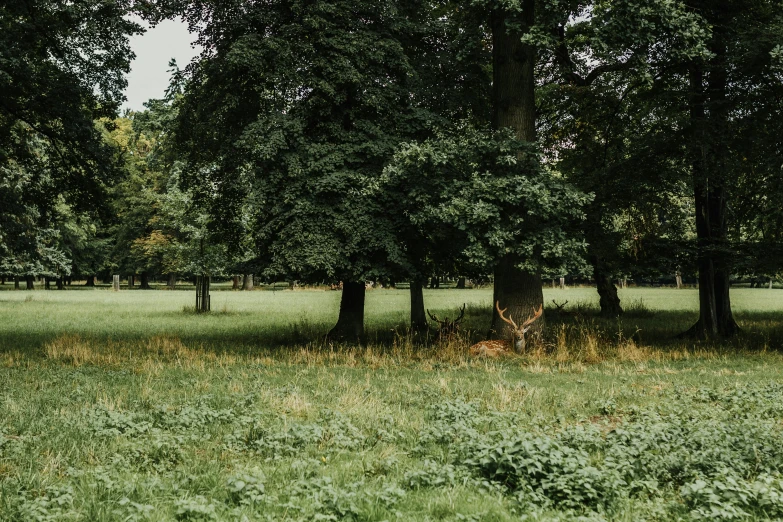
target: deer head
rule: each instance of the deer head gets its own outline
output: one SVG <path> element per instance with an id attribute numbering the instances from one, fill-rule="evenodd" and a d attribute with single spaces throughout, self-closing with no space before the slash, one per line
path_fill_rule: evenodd
<path id="1" fill-rule="evenodd" d="M 537 311 L 533 308 L 533 316 L 524 321 L 521 326 L 517 326 L 517 325 L 510 316 L 507 318 L 503 315 L 507 308 L 501 310 L 499 306 L 499 301 L 496 302 L 496 308 L 501 319 L 513 328 L 513 333 L 512 342 L 514 350 L 518 353 L 524 353 L 526 345 L 525 335 L 532 325 L 543 313 L 543 305 L 541 305 Z"/>
<path id="2" fill-rule="evenodd" d="M 439 324 L 439 329 L 438 340 L 447 339 L 451 337 L 459 331 L 459 324 L 464 316 L 466 304 L 463 304 L 458 317 L 453 321 L 448 318 L 442 321 L 438 319 L 438 317 L 427 310 L 427 313 L 433 321 Z"/>

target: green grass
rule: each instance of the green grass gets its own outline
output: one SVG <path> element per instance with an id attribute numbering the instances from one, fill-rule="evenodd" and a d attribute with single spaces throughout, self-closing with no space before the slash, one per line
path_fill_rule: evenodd
<path id="1" fill-rule="evenodd" d="M 422 349 L 411 345 L 404 332 L 409 293 L 402 290 L 371 290 L 367 297 L 367 322 L 371 341 L 363 347 L 324 346 L 320 339 L 336 318 L 339 294 L 331 291 L 214 292 L 212 315 L 183 312 L 194 300 L 193 292 L 88 290 L 0 292 L 0 520 L 97 520 L 577 520 L 762 520 L 783 518 L 783 358 L 778 354 L 783 293 L 762 289 L 732 291 L 733 305 L 745 333 L 730 345 L 709 345 L 674 338 L 695 319 L 695 290 L 627 289 L 620 298 L 638 305 L 622 321 L 600 321 L 590 314 L 597 300 L 593 289 L 546 290 L 545 299 L 569 300 L 566 317 L 549 313 L 545 343 L 525 356 L 495 360 L 471 359 L 464 354 L 467 344 L 487 328 L 491 289 L 427 291 L 426 306 L 445 314 L 468 302 L 466 338 Z"/>

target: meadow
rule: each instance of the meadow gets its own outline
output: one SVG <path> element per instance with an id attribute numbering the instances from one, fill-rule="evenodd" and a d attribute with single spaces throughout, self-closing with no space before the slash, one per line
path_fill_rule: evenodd
<path id="1" fill-rule="evenodd" d="M 0 291 L 0 521 L 420 520 L 766 520 L 783 518 L 783 359 L 781 355 L 783 291 L 762 289 L 734 289 L 733 305 L 744 334 L 728 344 L 699 343 L 675 337 L 696 319 L 696 290 L 630 288 L 620 292 L 628 313 L 620 320 L 597 319 L 595 289 L 545 290 L 547 331 L 544 341 L 525 355 L 493 360 L 467 358 L 465 347 L 482 336 L 488 324 L 491 289 L 426 291 L 426 307 L 452 317 L 467 302 L 463 337 L 425 347 L 413 345 L 403 326 L 408 314 L 407 290 L 370 290 L 367 297 L 368 343 L 358 347 L 325 345 L 321 339 L 336 318 L 340 293 L 320 290 L 214 291 L 210 315 L 193 314 L 193 291 L 77 289 L 62 291 Z M 551 300 L 570 301 L 563 315 L 551 308 Z"/>

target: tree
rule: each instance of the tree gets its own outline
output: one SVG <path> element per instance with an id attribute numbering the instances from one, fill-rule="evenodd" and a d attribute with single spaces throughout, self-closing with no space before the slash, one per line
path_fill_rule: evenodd
<path id="1" fill-rule="evenodd" d="M 390 196 L 400 203 L 395 211 L 399 228 L 397 234 L 405 246 L 409 262 L 420 268 L 426 262 L 425 253 L 435 259 L 439 256 L 450 259 L 460 270 L 490 273 L 498 258 L 509 255 L 525 261 L 523 268 L 531 272 L 578 262 L 585 246 L 578 231 L 578 224 L 583 217 L 581 209 L 590 198 L 572 187 L 556 174 L 544 168 L 533 145 L 516 139 L 509 130 L 476 129 L 463 125 L 424 142 L 405 144 L 386 168 L 379 193 Z"/>
<path id="2" fill-rule="evenodd" d="M 79 213 L 100 207 L 108 185 L 117 173 L 113 152 L 92 122 L 99 117 L 113 114 L 120 103 L 131 56 L 127 37 L 141 31 L 138 25 L 123 18 L 129 12 L 130 2 L 88 0 L 76 3 L 66 3 L 43 0 L 32 1 L 8 0 L 0 6 L 0 164 L 3 184 L 13 188 L 0 208 L 0 228 L 4 229 L 1 255 L 18 270 L 45 270 L 53 252 L 48 244 L 55 205 L 63 199 Z"/>
<path id="3" fill-rule="evenodd" d="M 415 13 L 416 5 L 403 2 L 287 2 L 270 4 L 220 3 L 220 10 L 205 2 L 194 2 L 183 11 L 193 27 L 201 24 L 200 42 L 207 50 L 192 70 L 179 110 L 176 134 L 177 146 L 186 159 L 186 180 L 194 190 L 198 203 L 211 212 L 217 227 L 230 232 L 227 239 L 242 236 L 241 229 L 252 229 L 258 258 L 266 276 L 309 281 L 343 280 L 340 317 L 329 335 L 333 339 L 355 339 L 363 336 L 364 279 L 378 279 L 401 264 L 401 255 L 385 212 L 389 202 L 374 198 L 371 188 L 398 144 L 405 138 L 418 135 L 427 127 L 427 113 L 415 110 L 410 85 L 416 80 L 405 43 L 412 30 L 406 14 Z"/>
<path id="4" fill-rule="evenodd" d="M 731 237 L 730 231 L 733 225 L 729 205 L 736 201 L 737 181 L 746 169 L 740 166 L 748 157 L 739 155 L 748 148 L 747 141 L 753 133 L 742 134 L 750 126 L 766 134 L 770 131 L 769 111 L 780 111 L 780 75 L 775 70 L 771 58 L 781 44 L 780 13 L 783 6 L 780 2 L 724 2 L 719 5 L 692 0 L 687 4 L 711 26 L 711 32 L 708 42 L 709 56 L 688 62 L 687 88 L 688 98 L 688 149 L 694 189 L 699 276 L 700 314 L 697 322 L 686 334 L 700 338 L 730 337 L 739 330 L 733 315 L 730 300 L 730 279 L 733 267 Z M 766 96 L 776 91 L 778 96 Z"/>
<path id="5" fill-rule="evenodd" d="M 672 273 L 688 264 L 681 256 L 691 226 L 686 216 L 689 199 L 687 185 L 688 165 L 679 157 L 684 157 L 682 126 L 673 124 L 681 111 L 677 101 L 666 96 L 660 84 L 672 62 L 689 60 L 707 52 L 704 42 L 707 33 L 699 19 L 681 4 L 669 2 L 647 3 L 643 6 L 634 4 L 595 4 L 586 16 L 573 21 L 562 21 L 552 33 L 554 51 L 541 73 L 548 81 L 541 87 L 542 143 L 548 157 L 567 178 L 585 192 L 594 193 L 594 199 L 585 209 L 584 231 L 589 244 L 588 257 L 600 297 L 601 315 L 613 317 L 623 313 L 613 278 L 621 274 L 647 273 L 651 270 Z"/>

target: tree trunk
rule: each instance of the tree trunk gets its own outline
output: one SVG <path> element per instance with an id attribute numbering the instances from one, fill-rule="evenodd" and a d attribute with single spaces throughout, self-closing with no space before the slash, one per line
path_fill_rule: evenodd
<path id="1" fill-rule="evenodd" d="M 64 288 L 64 279 L 63 277 L 60 277 L 56 278 L 56 285 L 58 290 L 63 290 Z"/>
<path id="2" fill-rule="evenodd" d="M 140 289 L 144 290 L 148 290 L 151 288 L 149 282 L 149 277 L 148 272 L 144 271 L 140 274 Z"/>
<path id="3" fill-rule="evenodd" d="M 500 309 L 507 309 L 505 316 L 510 317 L 518 324 L 530 317 L 538 307 L 543 305 L 543 290 L 540 276 L 521 271 L 516 266 L 511 256 L 505 256 L 495 269 L 495 283 L 493 293 L 493 311 L 491 327 L 489 334 L 490 338 L 499 339 L 512 339 L 512 328 L 499 317 L 495 303 L 499 303 Z M 539 319 L 532 326 L 530 333 L 531 337 L 540 335 L 543 324 L 543 319 Z M 499 285 L 498 281 L 503 281 L 504 285 Z"/>
<path id="4" fill-rule="evenodd" d="M 128 286 L 129 288 L 133 288 L 135 285 L 135 275 L 130 275 L 128 278 Z"/>
<path id="5" fill-rule="evenodd" d="M 27 275 L 25 276 L 26 288 L 28 290 L 35 290 L 35 285 L 34 276 L 32 275 Z"/>
<path id="6" fill-rule="evenodd" d="M 20 285 L 19 276 L 14 276 L 14 288 L 15 290 L 19 290 L 20 289 Z"/>
<path id="7" fill-rule="evenodd" d="M 493 124 L 496 129 L 511 128 L 518 139 L 530 142 L 536 141 L 535 120 L 535 85 L 534 68 L 536 60 L 536 52 L 534 46 L 521 43 L 521 38 L 535 22 L 535 0 L 521 0 L 523 24 L 519 29 L 506 27 L 507 14 L 500 8 L 491 14 L 493 73 Z M 511 339 L 510 326 L 501 320 L 494 305 L 499 300 L 501 308 L 508 308 L 507 312 L 519 323 L 531 315 L 543 302 L 542 282 L 539 274 L 524 272 L 516 267 L 516 260 L 509 254 L 499 260 L 494 270 L 495 278 L 492 307 L 493 311 L 490 335 L 495 338 Z M 543 320 L 534 322 L 531 334 L 538 335 L 543 327 Z"/>
<path id="8" fill-rule="evenodd" d="M 50 290 L 51 288 L 51 281 L 49 277 L 47 275 L 44 280 L 44 286 L 45 290 Z"/>
<path id="9" fill-rule="evenodd" d="M 176 274 L 172 272 L 173 273 L 169 273 L 168 278 L 167 286 L 171 289 L 174 289 L 176 286 Z"/>
<path id="10" fill-rule="evenodd" d="M 253 290 L 253 275 L 251 274 L 245 274 L 243 277 L 243 285 L 242 289 L 245 290 Z"/>
<path id="11" fill-rule="evenodd" d="M 700 66 L 691 64 L 690 79 L 690 113 L 692 128 L 691 155 L 694 185 L 698 255 L 700 311 L 698 322 L 682 335 L 705 339 L 734 336 L 740 329 L 733 317 L 729 295 L 731 264 L 729 257 L 725 252 L 727 244 L 727 227 L 726 152 L 728 146 L 724 142 L 728 129 L 728 119 L 726 93 L 727 77 L 724 60 L 726 52 L 722 33 L 715 32 L 709 48 L 714 54 L 709 65 L 710 69 L 706 94 L 704 90 L 704 75 Z M 709 111 L 704 110 L 709 104 Z"/>
<path id="12" fill-rule="evenodd" d="M 459 289 L 465 289 L 466 287 L 466 278 L 464 277 L 459 277 L 457 281 L 456 288 Z"/>
<path id="13" fill-rule="evenodd" d="M 364 335 L 364 309 L 366 288 L 364 282 L 344 282 L 341 297 L 339 316 L 337 323 L 330 331 L 327 335 L 327 340 L 332 341 L 346 341 L 353 342 L 360 341 Z"/>
<path id="14" fill-rule="evenodd" d="M 207 275 L 200 276 L 197 276 L 196 283 L 196 311 L 200 313 L 205 313 L 211 311 L 210 285 L 211 277 Z"/>
<path id="15" fill-rule="evenodd" d="M 232 278 L 232 290 L 238 290 L 240 285 L 239 284 L 239 276 L 235 275 Z"/>
<path id="16" fill-rule="evenodd" d="M 440 279 L 438 276 L 434 276 L 430 278 L 430 283 L 429 285 L 430 289 L 434 289 L 439 288 L 440 284 Z"/>
<path id="17" fill-rule="evenodd" d="M 424 282 L 420 279 L 416 279 L 410 281 L 410 290 L 411 306 L 410 315 L 411 331 L 418 334 L 426 332 L 428 328 L 423 295 Z"/>
<path id="18" fill-rule="evenodd" d="M 94 287 L 95 285 L 95 281 L 96 277 L 93 275 L 89 276 L 87 276 L 85 286 L 88 287 Z"/>

